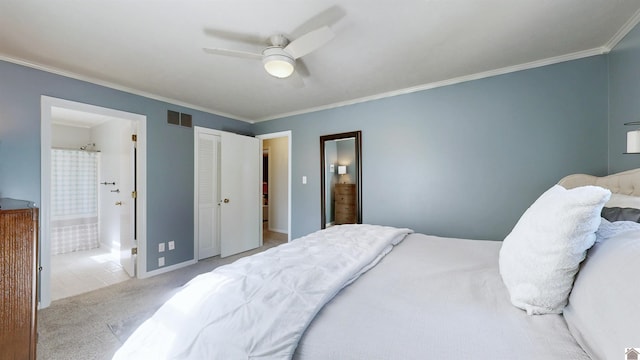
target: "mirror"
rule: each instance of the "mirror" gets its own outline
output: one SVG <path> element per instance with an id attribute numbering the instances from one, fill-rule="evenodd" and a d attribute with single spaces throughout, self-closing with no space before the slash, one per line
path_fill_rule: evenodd
<path id="1" fill-rule="evenodd" d="M 355 223 L 362 224 L 362 206 L 361 191 L 362 187 L 361 180 L 362 173 L 361 162 L 361 131 L 356 131 L 337 134 L 320 136 L 321 188 L 321 229 L 334 225 Z"/>

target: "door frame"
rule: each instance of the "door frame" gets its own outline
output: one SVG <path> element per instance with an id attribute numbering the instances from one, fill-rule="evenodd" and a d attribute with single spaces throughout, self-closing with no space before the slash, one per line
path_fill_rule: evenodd
<path id="1" fill-rule="evenodd" d="M 286 137 L 288 142 L 288 186 L 287 217 L 288 221 L 287 230 L 287 241 L 291 242 L 291 218 L 292 184 L 292 131 L 290 130 L 278 132 L 258 135 L 255 137 L 260 139 L 260 156 L 262 156 L 263 144 L 263 140 Z M 261 158 L 260 165 L 260 181 L 262 181 L 263 175 L 263 163 Z M 262 228 L 262 221 L 260 227 L 261 242 L 263 237 Z M 262 184 L 260 184 L 261 188 Z M 270 213 L 271 209 L 269 209 Z"/>
<path id="2" fill-rule="evenodd" d="M 57 107 L 92 113 L 137 122 L 137 201 L 138 205 L 137 224 L 137 246 L 136 273 L 138 278 L 147 277 L 146 264 L 146 217 L 147 211 L 146 204 L 146 116 L 98 106 L 41 95 L 41 172 L 40 247 L 39 251 L 40 255 L 40 294 L 39 308 L 47 308 L 51 302 L 51 253 L 50 234 L 51 204 L 51 155 L 50 151 L 52 142 L 52 108 Z"/>
<path id="3" fill-rule="evenodd" d="M 269 167 L 269 163 L 271 159 L 269 155 L 270 151 L 270 147 L 264 147 L 262 143 L 262 139 L 261 138 L 262 164 L 262 169 L 260 173 L 261 178 L 264 183 L 264 160 L 265 154 L 267 157 L 267 167 Z M 272 174 L 269 174 L 267 178 L 267 194 L 271 193 L 270 185 L 271 187 L 271 181 L 269 177 Z M 267 217 L 270 218 L 270 209 L 267 204 Z M 265 240 L 264 239 L 264 233 L 260 233 L 261 241 Z M 263 230 L 264 232 L 264 213 L 262 215 Z M 264 201 L 263 203 L 262 211 L 264 212 Z M 260 243 L 263 245 L 263 242 Z M 261 185 L 264 186 L 264 184 Z"/>

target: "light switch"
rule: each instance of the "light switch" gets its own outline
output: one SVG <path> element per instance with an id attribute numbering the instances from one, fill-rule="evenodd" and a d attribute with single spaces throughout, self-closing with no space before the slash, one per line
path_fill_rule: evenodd
<path id="1" fill-rule="evenodd" d="M 302 184 L 307 184 L 307 178 L 306 176 L 302 176 Z"/>

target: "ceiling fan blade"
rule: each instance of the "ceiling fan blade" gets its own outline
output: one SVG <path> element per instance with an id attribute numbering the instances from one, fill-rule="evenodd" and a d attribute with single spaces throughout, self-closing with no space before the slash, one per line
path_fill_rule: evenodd
<path id="1" fill-rule="evenodd" d="M 212 28 L 204 28 L 203 31 L 207 36 L 210 36 L 225 40 L 236 42 L 239 42 L 252 45 L 264 47 L 269 44 L 266 39 L 259 36 L 250 34 L 233 32 L 232 31 L 216 29 Z"/>
<path id="2" fill-rule="evenodd" d="M 283 49 L 295 59 L 299 58 L 319 48 L 335 37 L 335 34 L 327 25 L 312 31 L 294 40 Z"/>
<path id="3" fill-rule="evenodd" d="M 290 33 L 291 38 L 295 39 L 315 29 L 319 28 L 323 26 L 329 26 L 333 28 L 342 18 L 346 16 L 346 11 L 341 7 L 337 5 L 334 5 L 317 14 L 303 23 Z"/>
<path id="4" fill-rule="evenodd" d="M 220 55 L 227 56 L 242 58 L 262 60 L 262 54 L 253 53 L 244 51 L 234 50 L 215 48 L 203 48 L 203 51 L 210 54 Z"/>

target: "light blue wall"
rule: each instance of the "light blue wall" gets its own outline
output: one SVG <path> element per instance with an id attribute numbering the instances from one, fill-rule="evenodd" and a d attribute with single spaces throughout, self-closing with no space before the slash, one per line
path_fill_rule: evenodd
<path id="1" fill-rule="evenodd" d="M 640 121 L 640 27 L 636 26 L 616 47 L 609 55 L 609 105 L 610 109 L 609 116 L 610 127 L 609 138 L 609 152 L 610 172 L 612 173 L 630 169 L 640 167 L 640 154 L 623 154 L 626 150 L 626 132 L 640 128 L 640 126 L 623 126 L 625 122 Z"/>
<path id="2" fill-rule="evenodd" d="M 40 204 L 40 135 L 41 113 L 40 100 L 43 95 L 140 114 L 147 115 L 147 216 L 148 271 L 157 268 L 157 243 L 175 240 L 177 250 L 164 253 L 167 266 L 193 259 L 193 129 L 169 125 L 165 121 L 168 109 L 192 114 L 194 125 L 241 133 L 251 133 L 250 124 L 182 107 L 25 67 L 0 61 L 0 196 L 27 199 Z"/>
<path id="3" fill-rule="evenodd" d="M 567 174 L 579 172 L 603 175 L 607 173 L 607 64 L 605 55 L 588 58 L 375 101 L 255 124 L 254 132 L 258 134 L 292 130 L 292 234 L 294 238 L 320 228 L 319 144 L 318 136 L 362 129 L 363 165 L 363 222 L 410 227 L 420 232 L 447 236 L 501 240 L 511 229 L 522 213 L 538 195 Z M 308 183 L 303 185 L 300 178 L 308 176 Z"/>
<path id="4" fill-rule="evenodd" d="M 190 260 L 193 253 L 193 130 L 166 125 L 166 109 L 191 113 L 196 125 L 240 133 L 267 133 L 292 129 L 292 238 L 320 229 L 319 136 L 362 129 L 363 143 L 363 217 L 365 222 L 411 227 L 420 232 L 449 236 L 501 239 L 508 233 L 526 207 L 543 191 L 565 174 L 577 172 L 607 174 L 608 63 L 606 55 L 589 58 L 370 102 L 260 123 L 252 125 L 5 62 L 0 62 L 0 195 L 34 200 L 40 202 L 40 95 L 46 95 L 146 115 L 148 119 L 148 249 L 156 249 L 159 242 L 177 241 L 177 252 L 165 253 L 168 265 Z M 148 251 L 148 270 L 154 270 L 158 253 Z M 309 177 L 306 186 L 301 183 L 302 175 Z M 622 163 L 619 167 L 636 167 Z"/>

